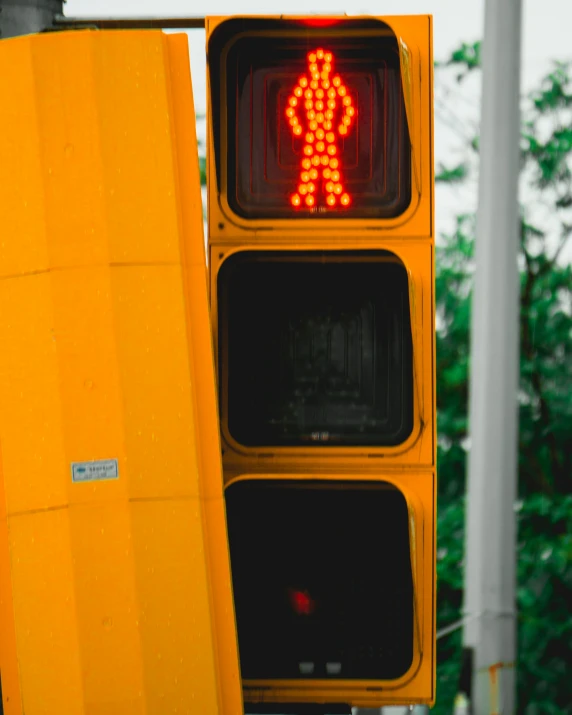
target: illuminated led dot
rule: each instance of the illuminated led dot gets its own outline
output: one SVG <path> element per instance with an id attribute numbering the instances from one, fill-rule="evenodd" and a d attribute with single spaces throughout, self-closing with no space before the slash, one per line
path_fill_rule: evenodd
<path id="1" fill-rule="evenodd" d="M 339 171 L 335 170 L 331 172 L 331 178 L 333 182 L 339 182 L 340 178 L 340 174 Z"/>
<path id="2" fill-rule="evenodd" d="M 346 193 L 345 193 L 340 197 L 340 201 L 342 205 L 347 206 L 350 204 L 350 198 L 348 194 Z"/>
<path id="3" fill-rule="evenodd" d="M 301 77 L 299 80 L 299 85 L 304 88 L 308 86 L 308 81 L 306 77 Z"/>
<path id="4" fill-rule="evenodd" d="M 329 122 L 333 117 L 333 111 L 329 109 L 325 112 L 325 117 Z"/>
<path id="5" fill-rule="evenodd" d="M 310 156 L 313 154 L 313 150 L 312 146 L 306 145 L 303 150 L 303 151 L 306 156 Z"/>
<path id="6" fill-rule="evenodd" d="M 313 89 L 317 89 L 319 86 L 319 84 L 317 80 L 313 79 L 310 83 L 310 87 Z"/>
<path id="7" fill-rule="evenodd" d="M 307 188 L 305 184 L 300 184 L 298 188 L 298 190 L 301 195 L 305 195 L 307 192 Z"/>
<path id="8" fill-rule="evenodd" d="M 323 101 L 319 100 L 318 100 L 315 105 L 317 111 L 321 112 L 324 108 L 324 104 Z"/>
<path id="9" fill-rule="evenodd" d="M 294 90 L 293 94 L 297 97 L 301 97 L 303 94 L 303 90 L 301 87 L 297 86 Z"/>
<path id="10" fill-rule="evenodd" d="M 318 69 L 318 67 L 316 63 L 312 63 L 309 67 L 309 71 L 312 73 L 316 72 Z"/>
<path id="11" fill-rule="evenodd" d="M 318 173 L 317 169 L 314 168 L 310 170 L 309 175 L 310 179 L 315 180 L 318 178 Z"/>
<path id="12" fill-rule="evenodd" d="M 324 151 L 325 147 L 325 146 L 324 142 L 320 141 L 316 143 L 316 151 L 320 153 Z"/>
<path id="13" fill-rule="evenodd" d="M 315 201 L 314 197 L 310 194 L 306 196 L 305 201 L 306 205 L 310 207 L 314 205 Z"/>
<path id="14" fill-rule="evenodd" d="M 324 56 L 325 63 L 326 62 L 331 62 L 332 60 L 332 53 L 328 52 L 326 52 Z"/>
<path id="15" fill-rule="evenodd" d="M 337 158 L 331 158 L 329 161 L 329 165 L 332 170 L 334 170 L 338 168 L 339 164 L 339 162 Z"/>
<path id="16" fill-rule="evenodd" d="M 315 184 L 311 182 L 307 184 L 307 189 L 309 193 L 314 193 L 316 189 Z"/>
<path id="17" fill-rule="evenodd" d="M 312 164 L 310 159 L 308 158 L 304 158 L 301 163 L 303 169 L 309 170 L 311 168 Z"/>
<path id="18" fill-rule="evenodd" d="M 293 133 L 297 136 L 300 136 L 302 133 L 302 128 L 300 125 L 296 125 L 293 129 Z"/>
<path id="19" fill-rule="evenodd" d="M 316 89 L 319 85 L 317 84 L 321 77 L 320 73 L 316 71 L 312 73 L 312 78 L 316 83 Z"/>
<path id="20" fill-rule="evenodd" d="M 301 201 L 300 196 L 299 194 L 293 194 L 291 197 L 291 204 L 296 207 L 299 206 L 300 206 Z"/>
<path id="21" fill-rule="evenodd" d="M 334 206 L 336 202 L 336 198 L 334 194 L 331 193 L 327 195 L 326 201 L 329 206 Z M 295 204 L 298 205 L 300 204 Z"/>
<path id="22" fill-rule="evenodd" d="M 341 84 L 341 80 L 339 76 L 335 76 L 332 81 L 332 83 L 334 86 L 335 87 L 339 87 Z"/>
<path id="23" fill-rule="evenodd" d="M 339 183 L 334 185 L 334 190 L 333 188 L 334 193 L 338 195 L 342 193 L 342 187 Z"/>
<path id="24" fill-rule="evenodd" d="M 323 124 L 324 129 L 328 131 L 332 128 L 332 122 L 328 120 L 326 120 Z"/>
<path id="25" fill-rule="evenodd" d="M 316 138 L 319 140 L 323 140 L 325 135 L 324 130 L 320 128 L 316 132 Z"/>
<path id="26" fill-rule="evenodd" d="M 307 116 L 310 121 L 314 120 L 316 118 L 316 114 L 313 110 L 309 110 L 307 113 Z"/>
<path id="27" fill-rule="evenodd" d="M 319 155 L 316 155 L 312 157 L 312 163 L 315 167 L 316 166 L 320 165 L 321 161 L 323 163 L 324 156 L 320 157 Z"/>
<path id="28" fill-rule="evenodd" d="M 320 112 L 316 114 L 316 121 L 319 123 L 323 123 L 324 121 L 324 114 Z"/>
<path id="29" fill-rule="evenodd" d="M 336 146 L 332 144 L 330 144 L 327 148 L 327 153 L 331 156 L 335 155 L 337 151 Z"/>
<path id="30" fill-rule="evenodd" d="M 326 184 L 325 188 L 326 192 L 331 193 L 334 191 L 334 183 L 330 181 L 329 180 Z"/>
<path id="31" fill-rule="evenodd" d="M 347 91 L 345 87 L 345 86 L 342 85 L 338 87 L 338 94 L 343 97 L 344 96 L 345 96 Z"/>
<path id="32" fill-rule="evenodd" d="M 295 115 L 295 111 L 292 107 L 288 107 L 286 110 L 286 116 L 291 117 L 292 117 Z"/>
<path id="33" fill-rule="evenodd" d="M 327 166 L 329 162 L 328 160 L 328 156 L 325 154 L 320 157 L 320 163 L 325 166 Z"/>
<path id="34" fill-rule="evenodd" d="M 308 54 L 308 59 L 310 63 L 315 63 L 317 58 L 315 52 L 314 54 L 313 52 Z"/>
<path id="35" fill-rule="evenodd" d="M 326 71 L 322 71 L 320 74 L 321 79 L 324 80 L 328 79 L 329 74 L 330 73 Z"/>
<path id="36" fill-rule="evenodd" d="M 331 110 L 335 109 L 336 105 L 336 104 L 335 100 L 330 100 L 332 99 L 328 100 L 327 105 L 328 109 Z"/>
<path id="37" fill-rule="evenodd" d="M 300 178 L 303 183 L 307 183 L 310 179 L 310 175 L 309 172 L 305 171 L 303 173 L 302 171 Z"/>
<path id="38" fill-rule="evenodd" d="M 314 142 L 314 134 L 310 132 L 308 132 L 305 136 L 305 140 L 310 144 Z"/>
<path id="39" fill-rule="evenodd" d="M 348 106 L 345 111 L 348 116 L 352 117 L 355 115 L 355 111 L 354 107 L 350 106 Z"/>
<path id="40" fill-rule="evenodd" d="M 305 105 L 304 105 L 307 110 L 309 110 L 313 108 L 313 101 L 310 99 L 309 99 L 305 101 Z"/>
<path id="41" fill-rule="evenodd" d="M 331 172 L 330 168 L 325 168 L 323 171 L 323 177 L 326 179 L 330 179 L 331 177 Z"/>
<path id="42" fill-rule="evenodd" d="M 331 70 L 332 68 L 330 63 L 329 62 L 325 62 L 322 66 L 322 70 L 327 73 L 331 72 Z"/>
<path id="43" fill-rule="evenodd" d="M 306 89 L 306 91 L 304 93 L 305 98 L 309 100 L 311 100 L 313 96 L 313 92 L 312 89 Z"/>
<path id="44" fill-rule="evenodd" d="M 342 120 L 344 125 L 349 126 L 351 123 L 351 118 L 347 116 L 344 116 Z"/>
<path id="45" fill-rule="evenodd" d="M 296 117 L 291 117 L 289 120 L 289 122 L 290 126 L 295 127 L 298 123 L 298 121 Z"/>
<path id="46" fill-rule="evenodd" d="M 347 127 L 343 124 L 338 127 L 338 131 L 341 136 L 342 134 L 342 136 L 347 134 Z"/>
<path id="47" fill-rule="evenodd" d="M 331 86 L 330 83 L 329 79 L 326 79 L 322 81 L 321 84 L 324 89 L 325 90 L 329 90 L 330 86 Z"/>
<path id="48" fill-rule="evenodd" d="M 318 99 L 322 99 L 324 96 L 324 90 L 322 89 L 317 89 L 316 92 L 316 96 Z"/>
<path id="49" fill-rule="evenodd" d="M 343 99 L 343 105 L 347 107 L 348 107 L 351 105 L 352 101 L 350 96 L 344 96 Z"/>
<path id="50" fill-rule="evenodd" d="M 328 97 L 331 99 L 335 99 L 335 97 L 337 96 L 337 92 L 336 91 L 333 87 L 328 90 Z"/>
<path id="51" fill-rule="evenodd" d="M 332 143 L 335 139 L 335 134 L 332 132 L 328 132 L 326 135 L 326 140 L 328 143 Z"/>
<path id="52" fill-rule="evenodd" d="M 317 59 L 322 59 L 324 56 L 324 51 L 322 48 L 318 48 L 316 51 L 316 55 Z"/>
<path id="53" fill-rule="evenodd" d="M 290 97 L 289 99 L 289 103 L 291 107 L 295 107 L 298 103 L 298 99 L 295 97 Z"/>
<path id="54" fill-rule="evenodd" d="M 318 125 L 317 121 L 314 120 L 310 122 L 309 127 L 312 131 L 316 131 L 318 127 Z"/>

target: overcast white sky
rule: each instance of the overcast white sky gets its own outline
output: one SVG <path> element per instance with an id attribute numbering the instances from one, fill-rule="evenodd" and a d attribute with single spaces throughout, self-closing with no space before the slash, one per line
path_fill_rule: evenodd
<path id="1" fill-rule="evenodd" d="M 435 58 L 444 58 L 463 41 L 473 41 L 481 38 L 484 20 L 484 0 L 380 0 L 376 3 L 366 0 L 285 0 L 281 3 L 274 0 L 213 0 L 203 3 L 173 0 L 67 0 L 65 8 L 66 15 L 73 16 L 169 16 L 192 16 L 197 15 L 269 13 L 336 13 L 385 15 L 398 14 L 434 14 Z M 523 85 L 529 88 L 546 68 L 550 59 L 572 59 L 572 0 L 523 0 Z M 197 40 L 191 43 L 193 68 L 199 69 L 204 53 L 202 33 L 197 33 Z M 195 81 L 199 90 L 198 76 Z"/>
<path id="2" fill-rule="evenodd" d="M 384 15 L 401 14 L 432 14 L 434 18 L 434 52 L 436 60 L 444 60 L 463 42 L 473 42 L 482 38 L 485 0 L 380 0 L 376 4 L 369 0 L 260 0 L 209 0 L 201 3 L 176 0 L 67 0 L 64 12 L 69 16 L 110 16 L 117 17 L 140 16 L 184 16 L 283 13 L 287 14 L 336 13 Z M 572 60 L 572 0 L 523 0 L 522 69 L 522 92 L 530 90 L 549 69 L 552 60 Z M 462 137 L 471 137 L 476 133 L 479 111 L 480 89 L 476 81 L 458 92 L 453 86 L 453 94 L 444 94 L 436 82 L 436 162 L 452 165 L 461 157 L 458 151 L 463 144 Z M 440 186 L 437 191 L 437 231 L 449 230 L 456 214 L 474 209 L 476 198 L 476 177 L 465 185 L 455 188 Z M 197 112 L 203 112 L 206 105 L 204 31 L 191 31 L 189 35 L 193 85 Z M 199 136 L 205 129 L 199 125 Z"/>

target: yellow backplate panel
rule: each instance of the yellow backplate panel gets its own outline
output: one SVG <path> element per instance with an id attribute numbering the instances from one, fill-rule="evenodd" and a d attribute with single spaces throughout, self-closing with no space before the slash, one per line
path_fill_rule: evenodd
<path id="1" fill-rule="evenodd" d="M 0 666 L 5 712 L 9 715 L 236 714 L 242 707 L 223 498 L 213 364 L 209 322 L 198 163 L 186 36 L 147 32 L 101 32 L 83 31 L 17 38 L 0 42 L 0 336 Z"/>

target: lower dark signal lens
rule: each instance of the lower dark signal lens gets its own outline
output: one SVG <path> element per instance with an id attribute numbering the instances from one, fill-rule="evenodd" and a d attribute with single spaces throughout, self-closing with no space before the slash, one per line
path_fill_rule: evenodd
<path id="1" fill-rule="evenodd" d="M 226 489 L 227 516 L 242 675 L 244 679 L 395 679 L 405 674 L 411 665 L 413 656 L 413 596 L 407 503 L 401 492 L 387 483 L 322 481 L 254 480 L 237 482 Z"/>

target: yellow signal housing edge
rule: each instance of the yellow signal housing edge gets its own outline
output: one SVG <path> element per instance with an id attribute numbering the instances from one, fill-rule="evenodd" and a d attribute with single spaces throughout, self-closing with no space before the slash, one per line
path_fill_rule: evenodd
<path id="1" fill-rule="evenodd" d="M 5 715 L 46 713 L 109 715 L 180 713 L 241 713 L 242 704 L 223 497 L 213 363 L 208 309 L 201 198 L 193 102 L 186 35 L 167 35 L 152 31 L 72 31 L 0 41 L 0 212 L 1 218 L 0 263 L 0 511 L 0 663 Z"/>

